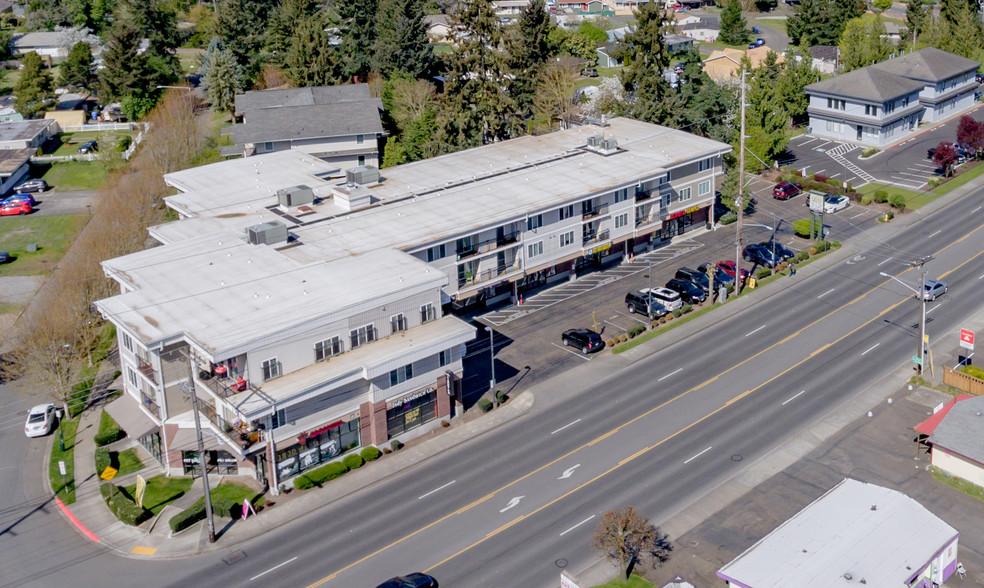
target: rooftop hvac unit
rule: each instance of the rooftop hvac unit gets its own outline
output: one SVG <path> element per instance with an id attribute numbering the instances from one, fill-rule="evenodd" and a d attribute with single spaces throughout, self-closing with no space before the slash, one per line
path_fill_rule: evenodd
<path id="1" fill-rule="evenodd" d="M 618 147 L 617 140 L 613 138 L 606 138 L 601 141 L 599 146 L 601 150 L 606 151 L 615 151 Z"/>
<path id="2" fill-rule="evenodd" d="M 599 147 L 603 140 L 603 137 L 599 135 L 592 135 L 587 138 L 587 145 L 590 147 Z"/>
<path id="3" fill-rule="evenodd" d="M 292 208 L 307 204 L 313 203 L 314 197 L 312 189 L 304 184 L 290 187 L 277 190 L 277 194 L 280 205 L 285 207 Z"/>
<path id="4" fill-rule="evenodd" d="M 364 165 L 354 167 L 346 170 L 346 182 L 352 184 L 364 185 L 378 182 L 379 178 L 379 169 L 373 166 Z"/>
<path id="5" fill-rule="evenodd" d="M 263 223 L 251 226 L 246 229 L 247 238 L 250 243 L 255 245 L 260 244 L 273 244 L 287 241 L 288 237 L 288 230 L 284 223 L 277 221 L 270 221 Z"/>

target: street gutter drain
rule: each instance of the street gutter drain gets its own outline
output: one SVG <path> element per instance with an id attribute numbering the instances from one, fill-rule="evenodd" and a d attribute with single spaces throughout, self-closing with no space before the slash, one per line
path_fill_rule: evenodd
<path id="1" fill-rule="evenodd" d="M 238 550 L 231 553 L 227 556 L 221 559 L 228 565 L 230 565 L 239 561 L 245 558 L 246 554 L 242 550 Z"/>
<path id="2" fill-rule="evenodd" d="M 555 561 L 555 564 L 557 567 L 562 569 L 567 567 L 569 562 L 565 559 L 562 558 Z"/>
<path id="3" fill-rule="evenodd" d="M 743 460 L 743 457 L 739 454 L 735 454 L 731 456 L 731 460 L 735 462 L 739 462 Z"/>

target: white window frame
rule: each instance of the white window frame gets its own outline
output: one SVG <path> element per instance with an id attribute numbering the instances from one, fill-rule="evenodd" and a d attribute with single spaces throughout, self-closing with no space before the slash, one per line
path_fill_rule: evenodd
<path id="1" fill-rule="evenodd" d="M 622 213 L 624 214 L 617 215 L 614 220 L 614 228 L 618 229 L 624 227 L 628 225 L 628 213 Z"/>
<path id="2" fill-rule="evenodd" d="M 343 342 L 340 336 L 333 337 L 316 342 L 314 346 L 315 356 L 315 362 L 323 361 L 335 356 L 339 355 L 344 352 Z"/>
<path id="3" fill-rule="evenodd" d="M 574 242 L 574 230 L 563 233 L 561 233 L 559 237 L 559 246 L 563 248 L 572 245 Z"/>
<path id="4" fill-rule="evenodd" d="M 698 196 L 705 196 L 711 192 L 710 184 L 712 183 L 709 181 L 705 181 L 698 184 Z"/>
<path id="5" fill-rule="evenodd" d="M 708 158 L 698 162 L 698 172 L 703 172 L 708 170 L 713 167 L 713 158 Z"/>
<path id="6" fill-rule="evenodd" d="M 534 243 L 528 244 L 527 255 L 527 259 L 531 259 L 535 257 L 543 254 L 543 241 L 538 241 Z"/>
<path id="7" fill-rule="evenodd" d="M 682 202 L 683 201 L 689 201 L 692 197 L 692 191 L 690 186 L 683 188 L 678 189 L 678 200 Z"/>
<path id="8" fill-rule="evenodd" d="M 398 313 L 390 317 L 390 322 L 392 334 L 400 333 L 408 329 L 408 322 L 405 315 L 402 313 Z"/>
<path id="9" fill-rule="evenodd" d="M 441 244 L 428 248 L 426 251 L 427 261 L 430 262 L 436 261 L 446 257 L 446 244 Z"/>
<path id="10" fill-rule="evenodd" d="M 131 385 L 139 389 L 139 381 L 137 377 L 136 372 L 129 366 L 126 367 L 127 375 L 128 379 Z"/>
<path id="11" fill-rule="evenodd" d="M 569 205 L 559 208 L 559 216 L 560 220 L 565 220 L 574 217 L 574 212 L 575 208 L 573 204 Z"/>
<path id="12" fill-rule="evenodd" d="M 369 323 L 369 324 L 350 330 L 350 338 L 351 348 L 353 349 L 369 343 L 375 340 L 375 328 L 373 323 Z"/>
<path id="13" fill-rule="evenodd" d="M 287 424 L 286 413 L 286 409 L 277 409 L 271 416 L 271 429 L 275 429 L 283 426 Z"/>
<path id="14" fill-rule="evenodd" d="M 531 231 L 539 228 L 543 226 L 542 214 L 538 214 L 529 216 L 527 220 L 527 230 Z"/>
<path id="15" fill-rule="evenodd" d="M 390 371 L 390 386 L 395 386 L 412 379 L 413 375 L 412 363 L 410 363 Z"/>
<path id="16" fill-rule="evenodd" d="M 436 319 L 437 315 L 435 307 L 433 303 L 428 303 L 424 305 L 421 305 L 420 309 L 421 317 L 421 323 L 429 322 Z"/>
<path id="17" fill-rule="evenodd" d="M 441 368 L 452 363 L 453 357 L 452 349 L 448 348 L 450 349 L 443 350 L 439 352 L 439 364 Z"/>
<path id="18" fill-rule="evenodd" d="M 269 381 L 281 376 L 282 374 L 282 366 L 276 357 L 265 360 L 261 364 L 261 374 L 263 378 L 263 381 Z"/>
<path id="19" fill-rule="evenodd" d="M 356 143 L 362 145 L 360 144 L 364 144 L 365 140 L 365 138 L 363 134 L 357 134 L 356 137 Z"/>

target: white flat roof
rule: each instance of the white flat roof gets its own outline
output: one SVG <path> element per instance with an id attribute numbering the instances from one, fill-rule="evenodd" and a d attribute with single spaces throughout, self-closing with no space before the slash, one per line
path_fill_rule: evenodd
<path id="1" fill-rule="evenodd" d="M 799 586 L 858 586 L 863 579 L 867 586 L 904 586 L 930 562 L 937 553 L 958 536 L 957 531 L 917 502 L 901 492 L 851 479 L 845 479 L 722 568 L 717 575 L 723 579 L 756 588 Z"/>
<path id="2" fill-rule="evenodd" d="M 350 313 L 361 307 L 404 298 L 408 293 L 446 286 L 447 278 L 443 273 L 408 255 L 394 250 L 376 250 L 361 256 L 330 261 L 299 262 L 284 254 L 293 246 L 282 243 L 277 246 L 248 244 L 241 233 L 232 232 L 209 235 L 167 246 L 157 247 L 102 262 L 107 273 L 135 290 L 96 302 L 103 313 L 111 316 L 147 345 L 184 334 L 214 356 L 231 354 L 259 338 L 297 326 L 314 327 L 320 320 L 337 319 L 337 313 Z"/>

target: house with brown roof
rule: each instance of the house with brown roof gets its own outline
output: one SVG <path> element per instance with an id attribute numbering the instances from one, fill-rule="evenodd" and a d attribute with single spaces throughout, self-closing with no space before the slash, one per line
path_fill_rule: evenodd
<path id="1" fill-rule="evenodd" d="M 961 394 L 949 402 L 927 419 L 915 427 L 916 431 L 928 437 L 925 441 L 931 448 L 931 464 L 945 473 L 968 481 L 978 486 L 984 487 L 984 397 Z"/>
<path id="2" fill-rule="evenodd" d="M 720 83 L 733 77 L 737 78 L 739 74 L 743 57 L 747 56 L 753 68 L 758 68 L 766 59 L 768 54 L 771 50 L 766 44 L 753 49 L 741 50 L 728 48 L 713 51 L 709 57 L 704 60 L 703 70 L 714 81 Z M 786 61 L 783 56 L 779 54 L 777 64 Z"/>

